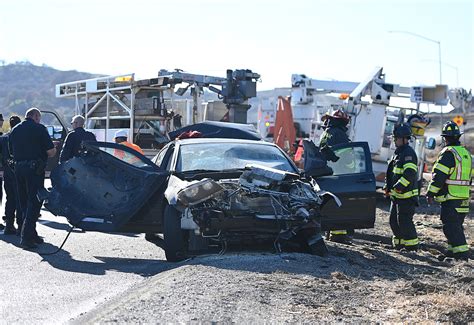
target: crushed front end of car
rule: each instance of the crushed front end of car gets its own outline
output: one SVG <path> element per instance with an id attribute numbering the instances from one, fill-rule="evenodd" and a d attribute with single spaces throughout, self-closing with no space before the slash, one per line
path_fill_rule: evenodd
<path id="1" fill-rule="evenodd" d="M 327 249 L 321 232 L 321 207 L 330 200 L 335 200 L 337 205 L 341 205 L 339 199 L 331 193 L 321 190 L 314 180 L 301 179 L 300 175 L 259 165 L 248 165 L 238 179 L 225 179 L 215 180 L 208 178 L 190 183 L 177 179 L 169 181 L 175 184 L 174 189 L 165 194 L 169 202 L 181 212 L 181 229 L 189 229 L 203 236 L 224 243 L 237 239 L 249 238 L 256 239 L 273 239 L 277 251 L 298 246 L 301 251 L 322 256 L 327 255 Z"/>

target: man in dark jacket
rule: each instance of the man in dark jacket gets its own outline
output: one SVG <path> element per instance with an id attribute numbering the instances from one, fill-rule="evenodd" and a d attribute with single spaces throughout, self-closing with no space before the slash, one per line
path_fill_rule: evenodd
<path id="1" fill-rule="evenodd" d="M 386 195 L 390 196 L 392 202 L 390 210 L 390 225 L 393 233 L 392 242 L 395 249 L 417 250 L 419 243 L 416 230 L 413 221 L 413 217 L 415 212 L 415 208 L 418 204 L 418 197 L 419 193 L 417 177 L 418 172 L 416 151 L 408 144 L 412 135 L 411 128 L 408 124 L 399 124 L 394 127 L 393 133 L 396 149 L 388 165 L 386 176 L 386 184 L 384 188 Z"/>
<path id="2" fill-rule="evenodd" d="M 331 147 L 340 144 L 345 144 L 351 142 L 347 134 L 348 129 L 347 126 L 350 120 L 349 116 L 342 110 L 338 109 L 328 116 L 328 114 L 323 117 L 325 126 L 325 130 L 321 136 L 321 140 L 319 145 L 321 153 L 327 158 L 325 159 L 336 162 L 339 158 L 332 151 Z M 346 230 L 331 230 L 329 240 L 343 243 L 350 244 L 354 233 L 354 229 L 350 229 Z"/>
<path id="3" fill-rule="evenodd" d="M 9 150 L 8 141 L 11 131 L 17 124 L 21 123 L 21 119 L 17 116 L 11 116 L 9 120 L 10 127 L 10 131 L 1 137 L 2 163 L 4 170 L 4 187 L 6 195 L 5 206 L 5 217 L 4 217 L 6 224 L 4 231 L 4 235 L 12 235 L 17 234 L 17 230 L 14 225 L 15 221 L 15 217 L 19 229 L 21 229 L 22 223 L 21 215 L 18 213 L 17 204 L 17 193 L 15 177 L 13 170 L 13 165 L 12 156 Z"/>
<path id="4" fill-rule="evenodd" d="M 73 129 L 67 136 L 64 143 L 62 150 L 60 154 L 60 163 L 64 162 L 74 157 L 79 156 L 79 152 L 83 141 L 96 141 L 96 138 L 94 134 L 83 129 L 85 120 L 81 115 L 77 115 L 72 118 L 71 124 Z"/>
<path id="5" fill-rule="evenodd" d="M 2 202 L 3 196 L 2 182 L 3 180 L 4 179 L 0 178 L 0 202 Z M 0 113 L 0 130 L 3 127 L 4 117 L 3 119 L 3 114 Z M 0 230 L 2 230 L 6 227 L 2 224 L 0 224 Z M 2 136 L 4 134 L 0 131 L 0 136 Z"/>
<path id="6" fill-rule="evenodd" d="M 13 156 L 14 164 L 14 172 L 17 185 L 17 191 L 19 199 L 19 211 L 21 211 L 22 219 L 21 240 L 20 245 L 26 249 L 34 249 L 39 244 L 43 243 L 43 239 L 39 237 L 36 231 L 36 223 L 41 210 L 42 202 L 37 198 L 38 191 L 44 187 L 45 169 L 48 157 L 55 157 L 56 150 L 45 126 L 40 124 L 41 118 L 41 112 L 36 108 L 30 108 L 26 113 L 25 120 L 16 126 L 11 132 L 9 136 L 9 148 Z"/>
<path id="7" fill-rule="evenodd" d="M 469 246 L 466 241 L 463 226 L 464 219 L 469 212 L 471 177 L 471 154 L 466 148 L 462 146 L 459 140 L 462 133 L 456 123 L 449 121 L 444 125 L 441 135 L 444 139 L 446 145 L 444 149 L 440 152 L 437 160 L 433 167 L 432 180 L 428 187 L 427 198 L 429 203 L 433 203 L 433 199 L 441 204 L 441 220 L 443 224 L 443 231 L 447 239 L 448 247 L 447 256 L 451 256 L 457 259 L 467 260 L 469 257 Z"/>

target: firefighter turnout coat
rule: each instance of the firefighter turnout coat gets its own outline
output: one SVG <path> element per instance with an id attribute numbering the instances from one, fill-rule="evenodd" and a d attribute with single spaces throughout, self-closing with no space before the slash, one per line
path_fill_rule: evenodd
<path id="1" fill-rule="evenodd" d="M 416 152 L 407 144 L 395 149 L 395 152 L 388 166 L 386 177 L 386 188 L 390 193 L 391 198 L 396 202 L 399 200 L 411 199 L 417 202 L 419 193 L 417 177 L 418 172 Z"/>

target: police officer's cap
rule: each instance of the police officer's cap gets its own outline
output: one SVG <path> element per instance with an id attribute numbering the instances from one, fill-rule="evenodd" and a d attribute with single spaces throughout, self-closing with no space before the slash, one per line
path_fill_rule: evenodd
<path id="1" fill-rule="evenodd" d="M 395 126 L 392 133 L 393 137 L 398 138 L 408 138 L 412 136 L 412 132 L 411 128 L 408 124 L 404 123 L 400 124 L 395 125 Z"/>
<path id="2" fill-rule="evenodd" d="M 459 127 L 456 123 L 452 121 L 447 121 L 443 127 L 442 131 L 441 136 L 446 137 L 458 137 L 462 135 L 464 133 L 460 131 Z"/>

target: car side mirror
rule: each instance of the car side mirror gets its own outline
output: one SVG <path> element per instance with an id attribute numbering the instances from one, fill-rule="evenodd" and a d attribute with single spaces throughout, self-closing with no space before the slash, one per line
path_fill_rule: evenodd
<path id="1" fill-rule="evenodd" d="M 53 139 L 54 138 L 56 140 L 60 140 L 62 137 L 63 129 L 59 130 L 61 131 L 54 131 Z"/>
<path id="2" fill-rule="evenodd" d="M 431 138 L 433 137 L 429 138 L 425 145 L 426 149 L 432 150 L 435 149 L 436 145 L 436 141 L 435 138 Z"/>

